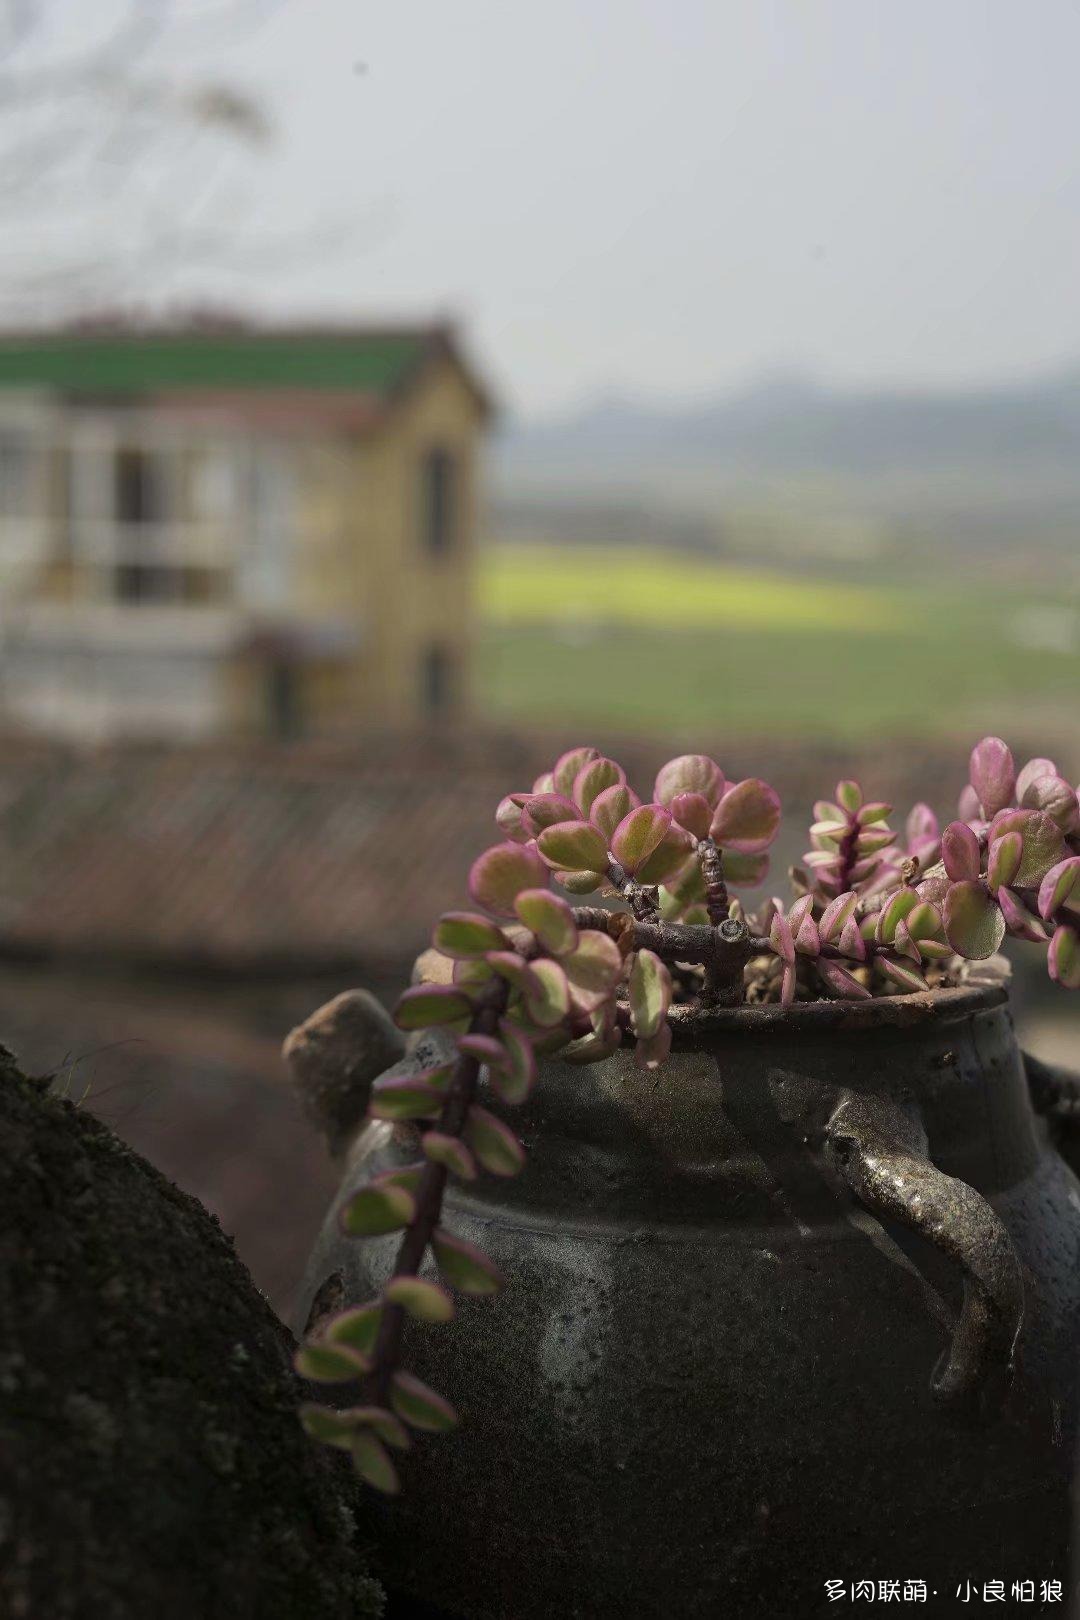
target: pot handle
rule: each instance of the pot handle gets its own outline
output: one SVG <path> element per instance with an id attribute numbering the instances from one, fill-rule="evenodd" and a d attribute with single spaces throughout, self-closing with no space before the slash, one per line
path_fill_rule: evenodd
<path id="1" fill-rule="evenodd" d="M 1048 1120 L 1053 1134 L 1058 1140 L 1080 1134 L 1080 1073 L 1047 1063 L 1025 1052 L 1022 1055 L 1032 1107 L 1036 1113 Z"/>
<path id="2" fill-rule="evenodd" d="M 925 1133 L 918 1117 L 881 1095 L 845 1092 L 824 1129 L 831 1159 L 855 1196 L 878 1218 L 894 1220 L 920 1235 L 960 1266 L 963 1274 L 963 1301 L 950 1343 L 932 1374 L 931 1389 L 940 1400 L 958 1403 L 978 1391 L 997 1367 L 1011 1372 L 1022 1321 L 1024 1301 L 1021 1267 L 1007 1230 L 987 1201 L 972 1186 L 937 1169 L 928 1159 Z"/>

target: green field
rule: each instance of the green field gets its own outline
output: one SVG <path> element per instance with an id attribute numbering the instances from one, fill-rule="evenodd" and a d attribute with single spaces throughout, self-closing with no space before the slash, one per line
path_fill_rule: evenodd
<path id="1" fill-rule="evenodd" d="M 493 546 L 485 555 L 481 584 L 480 693 L 489 716 L 546 725 L 589 724 L 637 730 L 695 729 L 859 739 L 881 734 L 927 736 L 992 729 L 1075 737 L 1080 728 L 1080 604 L 949 577 L 942 582 L 848 584 L 741 568 L 685 555 L 537 543 Z"/>

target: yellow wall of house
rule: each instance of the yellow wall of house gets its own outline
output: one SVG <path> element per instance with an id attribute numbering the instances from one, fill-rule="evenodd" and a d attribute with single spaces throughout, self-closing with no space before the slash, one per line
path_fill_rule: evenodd
<path id="1" fill-rule="evenodd" d="M 450 361 L 432 371 L 407 399 L 392 411 L 384 428 L 347 451 L 329 453 L 320 476 L 304 483 L 311 493 L 299 526 L 316 539 L 305 551 L 296 599 L 304 606 L 353 620 L 361 640 L 343 685 L 324 671 L 313 672 L 306 693 L 312 729 L 341 729 L 367 723 L 412 724 L 426 720 L 424 662 L 428 648 L 440 646 L 449 660 L 455 698 L 451 714 L 460 719 L 470 706 L 477 512 L 477 460 L 482 421 L 476 398 Z M 453 543 L 447 554 L 433 557 L 424 547 L 421 472 L 424 454 L 431 448 L 444 448 L 455 457 Z"/>

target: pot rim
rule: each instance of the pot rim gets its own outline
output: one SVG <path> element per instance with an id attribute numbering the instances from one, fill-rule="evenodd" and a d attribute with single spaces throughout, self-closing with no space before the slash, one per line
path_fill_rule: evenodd
<path id="1" fill-rule="evenodd" d="M 1006 986 L 999 981 L 984 980 L 942 989 L 861 1000 L 826 1000 L 796 1003 L 789 1007 L 772 1004 L 706 1009 L 675 1005 L 668 1011 L 673 1050 L 692 1050 L 708 1043 L 713 1037 L 733 1034 L 786 1035 L 795 1031 L 842 1032 L 887 1029 L 904 1029 L 936 1023 L 945 1025 L 997 1007 L 1009 1000 Z"/>

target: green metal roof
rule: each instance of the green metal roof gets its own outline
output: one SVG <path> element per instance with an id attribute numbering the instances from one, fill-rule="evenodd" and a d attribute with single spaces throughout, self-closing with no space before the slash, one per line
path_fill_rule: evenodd
<path id="1" fill-rule="evenodd" d="M 75 392 L 114 393 L 215 389 L 231 390 L 320 389 L 387 395 L 394 391 L 430 347 L 435 334 L 432 329 L 403 332 L 348 330 L 319 332 L 258 331 L 222 332 L 0 333 L 0 388 L 27 387 Z"/>

